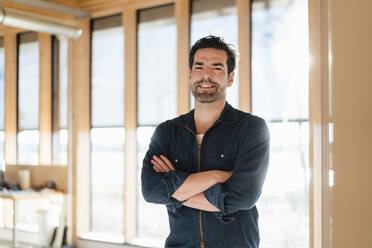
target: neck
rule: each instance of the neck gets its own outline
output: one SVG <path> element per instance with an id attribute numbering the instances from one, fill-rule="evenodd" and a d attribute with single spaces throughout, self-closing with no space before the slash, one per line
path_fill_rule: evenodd
<path id="1" fill-rule="evenodd" d="M 220 116 L 225 106 L 226 102 L 226 98 L 224 97 L 219 100 L 215 102 L 211 103 L 201 103 L 197 101 L 195 101 L 194 115 L 195 124 L 197 133 L 205 133 L 216 121 Z"/>

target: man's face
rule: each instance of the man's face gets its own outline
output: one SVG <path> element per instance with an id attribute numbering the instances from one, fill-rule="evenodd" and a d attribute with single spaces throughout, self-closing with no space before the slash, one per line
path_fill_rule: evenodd
<path id="1" fill-rule="evenodd" d="M 226 96 L 226 87 L 230 87 L 232 85 L 233 81 L 234 72 L 231 72 L 228 76 L 227 59 L 227 55 L 226 51 L 218 49 L 212 48 L 205 48 L 197 50 L 194 56 L 194 62 L 192 67 L 190 71 L 190 88 L 192 93 L 196 100 L 202 103 L 212 103 L 221 99 Z"/>

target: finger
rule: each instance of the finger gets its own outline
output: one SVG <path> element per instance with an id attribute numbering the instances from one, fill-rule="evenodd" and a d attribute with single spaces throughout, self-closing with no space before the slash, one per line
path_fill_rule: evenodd
<path id="1" fill-rule="evenodd" d="M 163 160 L 170 170 L 175 170 L 174 166 L 173 165 L 168 159 L 168 158 L 162 155 L 160 156 L 162 160 Z"/>
<path id="2" fill-rule="evenodd" d="M 155 166 L 153 166 L 154 171 L 157 172 L 162 172 Z"/>
<path id="3" fill-rule="evenodd" d="M 154 160 L 151 160 L 151 162 L 153 165 L 154 170 L 157 172 L 168 172 L 160 165 L 159 164 L 159 163 Z"/>
<path id="4" fill-rule="evenodd" d="M 164 162 L 163 160 L 158 157 L 159 156 L 154 155 L 153 158 L 162 169 L 166 171 L 164 172 L 168 172 L 170 169 Z"/>

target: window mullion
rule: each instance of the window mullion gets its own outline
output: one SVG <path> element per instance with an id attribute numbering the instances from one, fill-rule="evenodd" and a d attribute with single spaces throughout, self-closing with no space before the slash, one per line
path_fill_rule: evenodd
<path id="1" fill-rule="evenodd" d="M 40 102 L 39 109 L 40 113 L 39 122 L 40 133 L 39 154 L 39 164 L 44 165 L 51 165 L 52 161 L 52 40 L 51 35 L 47 34 L 39 33 L 38 36 L 39 43 L 40 69 Z"/>
<path id="2" fill-rule="evenodd" d="M 137 117 L 137 11 L 134 9 L 126 9 L 123 14 L 123 23 L 125 34 L 125 82 L 125 125 L 126 130 L 125 149 L 125 162 L 124 173 L 125 177 L 124 182 L 124 232 L 125 240 L 129 242 L 136 237 L 136 212 L 137 194 L 136 190 L 137 168 L 137 146 L 136 139 Z"/>
<path id="3" fill-rule="evenodd" d="M 251 41 L 250 37 L 251 35 L 251 6 L 250 1 L 242 0 L 236 0 L 238 17 L 238 28 L 239 44 L 245 44 L 239 46 L 239 84 L 239 108 L 244 111 L 248 112 L 252 112 L 251 103 Z"/>

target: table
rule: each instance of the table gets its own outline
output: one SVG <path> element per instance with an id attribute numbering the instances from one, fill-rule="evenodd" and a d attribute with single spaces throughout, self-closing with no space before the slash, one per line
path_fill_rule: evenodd
<path id="1" fill-rule="evenodd" d="M 13 201 L 13 238 L 12 243 L 13 247 L 17 247 L 16 234 L 17 228 L 16 221 L 17 205 L 17 201 L 20 200 L 35 200 L 44 199 L 60 195 L 64 196 L 64 193 L 57 191 L 51 190 L 39 191 L 41 192 L 30 190 L 11 191 L 5 190 L 1 190 L 0 193 L 0 199 L 8 199 Z"/>

